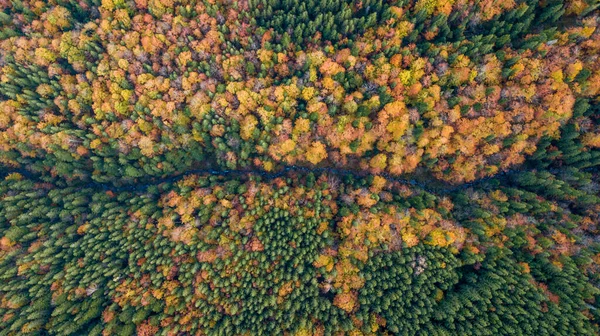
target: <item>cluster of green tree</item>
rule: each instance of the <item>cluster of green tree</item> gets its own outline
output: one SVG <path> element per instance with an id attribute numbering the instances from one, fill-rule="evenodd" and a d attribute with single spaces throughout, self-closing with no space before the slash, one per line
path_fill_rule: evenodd
<path id="1" fill-rule="evenodd" d="M 581 309 L 586 306 L 583 298 L 589 297 L 589 292 L 578 292 L 591 289 L 586 278 L 571 264 L 564 265 L 562 270 L 543 259 L 531 261 L 531 274 L 527 274 L 511 255 L 510 251 L 494 248 L 487 251 L 485 259 L 475 268 L 463 273 L 459 284 L 454 287 L 442 301 L 434 315 L 434 321 L 440 321 L 430 334 L 441 334 L 474 335 L 585 335 L 597 333 L 597 329 L 592 326 L 587 317 L 582 314 Z M 549 292 L 558 294 L 558 300 L 552 301 L 539 285 L 539 282 L 547 283 Z"/>
<path id="2" fill-rule="evenodd" d="M 412 12 L 411 21 L 415 26 L 415 30 L 405 38 L 407 42 L 416 43 L 431 56 L 437 56 L 435 45 L 439 43 L 454 43 L 459 47 L 460 53 L 473 57 L 479 57 L 493 51 L 497 51 L 508 45 L 523 49 L 535 49 L 542 43 L 546 42 L 555 32 L 557 27 L 552 25 L 561 19 L 565 13 L 565 3 L 561 1 L 548 1 L 542 2 L 531 0 L 507 2 L 503 11 L 493 10 L 487 1 L 476 1 L 471 5 L 478 9 L 464 12 L 454 10 L 450 13 L 439 13 L 432 15 L 428 13 L 427 8 Z M 540 34 L 529 38 L 523 38 L 533 30 L 541 30 L 545 27 L 549 28 Z M 428 34 L 436 36 L 428 39 Z M 504 5 L 495 5 L 501 8 Z"/>
<path id="3" fill-rule="evenodd" d="M 105 291 L 106 277 L 99 275 L 111 271 L 116 274 L 123 263 L 117 260 L 116 255 L 124 256 L 125 250 L 116 251 L 113 255 L 107 254 L 107 264 L 100 263 L 83 271 L 74 262 L 83 251 L 71 246 L 77 242 L 77 227 L 82 224 L 90 210 L 88 206 L 92 191 L 88 189 L 74 188 L 54 188 L 50 190 L 36 187 L 31 181 L 9 178 L 1 185 L 2 202 L 0 220 L 2 235 L 2 249 L 0 263 L 2 278 L 0 291 L 2 299 L 0 331 L 5 335 L 30 334 L 40 334 L 44 330 L 56 334 L 75 334 L 86 333 L 96 325 L 106 301 Z M 87 275 L 86 279 L 93 276 L 90 280 L 105 280 L 96 291 L 87 296 L 71 297 L 66 293 L 51 292 L 52 284 L 72 277 L 81 272 Z M 71 282 L 66 285 L 73 288 L 79 284 Z M 97 250 L 98 257 L 103 251 Z"/>
<path id="4" fill-rule="evenodd" d="M 361 293 L 361 308 L 358 316 L 372 317 L 378 315 L 385 318 L 386 324 L 381 333 L 388 332 L 395 335 L 578 335 L 594 334 L 595 330 L 578 309 L 584 306 L 583 298 L 588 295 L 577 291 L 590 287 L 572 264 L 568 264 L 569 270 L 557 271 L 556 267 L 542 261 L 532 262 L 533 267 L 540 267 L 533 276 L 524 272 L 524 268 L 513 259 L 509 250 L 495 247 L 491 249 L 474 264 L 458 259 L 446 251 L 420 247 L 416 247 L 406 251 L 378 255 L 371 259 L 365 270 L 367 282 Z M 551 301 L 535 283 L 538 279 L 549 282 L 549 288 L 560 293 L 560 304 Z M 372 334 L 371 325 L 367 322 L 363 329 L 365 334 Z"/>
<path id="5" fill-rule="evenodd" d="M 482 245 L 494 248 L 500 244 L 508 249 L 510 259 L 526 267 L 526 269 L 550 296 L 553 302 L 559 303 L 553 314 L 565 314 L 560 311 L 566 307 L 581 306 L 586 300 L 595 304 L 586 303 L 586 315 L 597 328 L 598 322 L 597 305 L 600 299 L 600 280 L 596 265 L 600 250 L 598 240 L 600 199 L 598 195 L 598 170 L 583 171 L 571 166 L 553 172 L 546 170 L 515 173 L 507 179 L 495 179 L 481 189 L 457 192 L 452 195 L 455 207 L 453 213 L 459 221 L 474 234 Z M 563 334 L 576 333 L 595 334 L 578 322 L 570 322 L 571 329 L 562 329 L 556 333 Z M 552 334 L 546 325 L 544 333 Z M 553 307 L 541 305 L 549 310 Z M 569 283 L 575 286 L 569 288 Z"/>
<path id="6" fill-rule="evenodd" d="M 298 45 L 307 40 L 314 38 L 316 33 L 320 33 L 322 40 L 335 42 L 345 37 L 351 38 L 356 34 L 364 32 L 367 28 L 374 27 L 390 18 L 387 0 L 368 0 L 359 2 L 343 0 L 311 0 L 307 1 L 289 0 L 250 0 L 249 5 L 252 10 L 248 13 L 255 23 L 267 29 L 272 28 L 281 35 L 281 42 L 286 49 L 291 41 Z"/>
<path id="7" fill-rule="evenodd" d="M 213 176 L 192 176 L 181 182 L 160 184 L 141 192 L 114 192 L 33 182 L 13 173 L 0 183 L 0 296 L 1 330 L 4 335 L 38 334 L 145 335 L 200 332 L 214 334 L 278 334 L 286 332 L 331 335 L 339 333 L 430 335 L 589 335 L 597 332 L 597 315 L 593 315 L 599 293 L 594 284 L 599 278 L 592 259 L 600 252 L 600 246 L 585 242 L 597 227 L 590 227 L 582 234 L 585 214 L 573 215 L 564 222 L 570 206 L 557 207 L 550 197 L 526 190 L 530 185 L 480 189 L 470 202 L 462 191 L 453 195 L 454 209 L 445 215 L 451 221 L 454 217 L 473 232 L 466 247 L 456 248 L 438 246 L 429 238 L 416 245 L 406 238 L 399 248 L 385 239 L 374 244 L 370 235 L 354 249 L 368 248 L 366 262 L 348 249 L 346 218 L 353 218 L 349 232 L 367 230 L 374 219 L 385 223 L 387 216 L 414 211 L 417 218 L 446 201 L 424 192 L 375 203 L 372 213 L 348 203 L 348 196 L 378 182 L 372 178 L 356 180 L 350 177 L 337 182 L 328 177 L 295 176 L 265 183 L 254 177 L 242 182 Z M 492 235 L 497 219 L 516 218 L 520 214 L 533 217 L 523 224 L 505 226 Z M 567 243 L 577 246 L 565 252 L 555 245 L 566 243 L 556 237 L 557 230 L 568 235 Z M 403 228 L 391 220 L 394 229 L 378 228 L 389 236 Z M 390 189 L 386 188 L 372 197 L 386 199 Z"/>
<path id="8" fill-rule="evenodd" d="M 580 168 L 586 168 L 598 166 L 600 163 L 600 150 L 596 147 L 587 146 L 585 136 L 590 134 L 584 130 L 596 128 L 600 126 L 600 105 L 596 102 L 591 102 L 586 99 L 578 99 L 573 109 L 573 117 L 566 124 L 562 126 L 560 137 L 556 138 L 546 136 L 541 139 L 536 151 L 528 160 L 528 164 L 533 168 L 539 168 L 544 169 L 565 166 Z M 590 73 L 582 70 L 574 80 L 579 81 L 589 77 Z"/>
<path id="9" fill-rule="evenodd" d="M 314 35 L 319 31 L 321 40 L 336 43 L 343 39 L 344 45 L 353 46 L 353 40 L 356 34 L 363 33 L 366 29 L 382 25 L 393 15 L 390 6 L 404 9 L 402 14 L 414 27 L 411 33 L 403 39 L 407 43 L 416 43 L 424 54 L 434 58 L 441 51 L 437 46 L 446 43 L 455 43 L 460 53 L 472 57 L 479 57 L 493 51 L 497 51 L 508 45 L 523 49 L 536 49 L 540 44 L 551 40 L 557 29 L 554 25 L 564 17 L 568 4 L 558 0 L 541 2 L 533 0 L 508 2 L 504 5 L 491 4 L 487 1 L 474 1 L 463 4 L 461 9 L 452 7 L 453 2 L 433 1 L 419 1 L 415 4 L 408 0 L 396 1 L 369 0 L 359 2 L 335 0 L 306 2 L 273 0 L 250 1 L 252 22 L 266 29 L 272 28 L 278 33 L 280 42 L 286 50 L 291 41 L 298 45 L 308 41 L 317 42 Z M 583 17 L 593 12 L 600 5 L 592 3 L 578 14 Z M 541 34 L 528 38 L 524 38 L 533 29 L 541 31 Z M 400 50 L 400 46 L 386 50 L 392 55 Z"/>

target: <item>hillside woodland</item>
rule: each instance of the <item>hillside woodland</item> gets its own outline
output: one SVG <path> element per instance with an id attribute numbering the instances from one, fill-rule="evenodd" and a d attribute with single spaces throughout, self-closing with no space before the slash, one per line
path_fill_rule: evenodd
<path id="1" fill-rule="evenodd" d="M 350 0 L 0 0 L 0 336 L 33 335 L 366 335 L 600 335 L 600 3 L 594 0 Z"/>

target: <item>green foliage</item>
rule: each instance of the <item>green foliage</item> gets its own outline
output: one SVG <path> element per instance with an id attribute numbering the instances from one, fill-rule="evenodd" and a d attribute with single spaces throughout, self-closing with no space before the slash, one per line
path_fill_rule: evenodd
<path id="1" fill-rule="evenodd" d="M 277 0 L 222 1 L 0 0 L 0 336 L 37 335 L 597 335 L 600 330 L 600 171 L 600 117 L 598 77 L 599 5 L 591 1 Z"/>
<path id="2" fill-rule="evenodd" d="M 353 1 L 339 0 L 311 0 L 307 1 L 289 0 L 251 0 L 250 5 L 252 18 L 256 20 L 258 25 L 267 29 L 272 28 L 282 36 L 282 42 L 285 47 L 290 39 L 299 44 L 306 40 L 311 40 L 317 32 L 322 35 L 321 40 L 336 42 L 345 37 L 352 38 L 355 34 L 359 34 L 385 20 L 391 15 L 387 11 L 387 1 L 381 0 L 369 0 L 358 3 Z"/>
<path id="3" fill-rule="evenodd" d="M 438 310 L 437 305 L 443 294 L 459 281 L 458 274 L 455 269 L 459 264 L 458 260 L 445 249 L 418 246 L 405 251 L 379 254 L 371 258 L 363 270 L 366 283 L 360 292 L 359 297 L 360 307 L 359 316 L 370 317 L 374 314 L 381 316 L 386 320 L 386 329 L 395 334 L 409 334 L 416 335 L 426 329 L 431 322 L 434 313 Z M 365 320 L 366 333 L 370 327 L 369 321 Z"/>

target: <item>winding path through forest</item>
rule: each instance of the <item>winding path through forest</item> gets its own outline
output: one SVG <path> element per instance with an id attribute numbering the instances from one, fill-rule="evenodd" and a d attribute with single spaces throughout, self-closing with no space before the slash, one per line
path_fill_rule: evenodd
<path id="1" fill-rule="evenodd" d="M 397 176 L 386 173 L 375 174 L 368 172 L 363 172 L 355 170 L 326 167 L 312 168 L 292 165 L 283 167 L 274 173 L 256 169 L 241 170 L 219 169 L 211 168 L 191 169 L 183 173 L 165 177 L 153 178 L 135 183 L 120 185 L 93 181 L 71 182 L 69 186 L 75 186 L 119 192 L 123 191 L 144 192 L 151 186 L 156 186 L 162 183 L 172 183 L 191 175 L 234 176 L 244 176 L 257 175 L 264 178 L 271 179 L 286 176 L 287 173 L 318 174 L 324 173 L 345 176 L 350 175 L 357 178 L 362 178 L 372 175 L 382 176 L 388 180 L 412 186 L 433 194 L 442 195 L 483 184 L 494 179 L 508 179 L 512 176 L 523 172 L 536 170 L 522 165 L 518 166 L 513 169 L 501 172 L 494 175 L 459 184 L 454 184 L 433 178 L 423 179 L 424 173 L 418 175 L 414 173 Z M 21 168 L 9 168 L 0 165 L 0 179 L 12 173 L 17 173 L 35 180 L 42 180 L 44 174 L 34 172 Z M 560 173 L 565 168 L 554 168 L 548 170 L 554 174 Z M 597 170 L 597 165 L 579 170 L 587 172 Z"/>
<path id="2" fill-rule="evenodd" d="M 116 192 L 123 191 L 130 191 L 141 192 L 145 191 L 148 187 L 158 185 L 162 183 L 172 183 L 190 175 L 236 176 L 256 175 L 270 179 L 284 176 L 288 173 L 296 172 L 306 174 L 312 173 L 317 174 L 325 173 L 339 175 L 351 175 L 358 178 L 362 178 L 371 175 L 378 175 L 384 177 L 388 180 L 416 187 L 433 194 L 447 194 L 459 190 L 475 186 L 497 178 L 506 178 L 514 174 L 525 171 L 527 169 L 515 169 L 506 171 L 490 176 L 478 179 L 473 181 L 455 185 L 436 179 L 431 179 L 431 182 L 418 181 L 414 178 L 415 174 L 405 175 L 402 177 L 395 176 L 386 173 L 374 174 L 347 169 L 342 169 L 326 167 L 318 168 L 311 168 L 299 166 L 286 166 L 275 172 L 268 172 L 261 170 L 242 170 L 212 169 L 208 168 L 202 169 L 193 169 L 183 173 L 171 176 L 151 179 L 140 183 L 117 186 L 110 183 L 105 183 L 89 181 L 78 184 L 74 181 L 73 186 L 80 186 L 105 190 L 111 190 Z M 36 179 L 40 179 L 42 175 L 22 168 L 8 168 L 0 166 L 0 178 L 12 173 L 18 173 L 29 178 Z"/>

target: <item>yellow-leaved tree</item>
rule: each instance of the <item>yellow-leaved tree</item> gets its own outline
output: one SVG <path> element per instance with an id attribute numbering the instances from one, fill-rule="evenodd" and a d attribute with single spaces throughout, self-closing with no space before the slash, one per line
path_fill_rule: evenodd
<path id="1" fill-rule="evenodd" d="M 313 142 L 306 152 L 305 156 L 307 161 L 308 161 L 315 165 L 317 164 L 323 160 L 328 157 L 326 150 L 325 145 L 318 141 L 314 142 Z"/>

